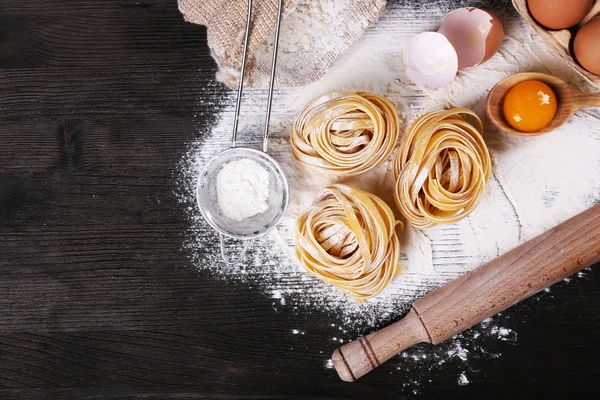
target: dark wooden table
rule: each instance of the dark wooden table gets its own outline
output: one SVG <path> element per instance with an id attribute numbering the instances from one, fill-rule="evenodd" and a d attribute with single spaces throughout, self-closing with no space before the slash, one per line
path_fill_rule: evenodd
<path id="1" fill-rule="evenodd" d="M 353 384 L 341 383 L 334 371 L 323 366 L 334 346 L 329 316 L 282 308 L 277 312 L 256 289 L 223 283 L 193 268 L 181 243 L 188 224 L 173 193 L 176 188 L 174 170 L 187 147 L 212 120 L 218 100 L 229 89 L 214 84 L 215 65 L 207 49 L 205 28 L 183 22 L 175 0 L 40 0 L 36 1 L 4 0 L 0 2 L 0 399 L 69 398 L 398 398 L 416 396 L 407 382 L 421 377 L 416 397 L 551 398 L 598 393 L 600 332 L 600 273 L 588 269 L 582 278 L 558 285 L 548 294 L 539 295 L 505 312 L 503 324 L 519 332 L 517 344 L 498 343 L 503 357 L 470 362 L 470 368 L 478 372 L 467 386 L 456 385 L 457 362 L 449 362 L 423 380 L 419 369 L 397 370 L 400 358 Z M 296 326 L 308 327 L 306 335 L 289 335 Z M 199 110 L 199 93 L 207 105 Z"/>

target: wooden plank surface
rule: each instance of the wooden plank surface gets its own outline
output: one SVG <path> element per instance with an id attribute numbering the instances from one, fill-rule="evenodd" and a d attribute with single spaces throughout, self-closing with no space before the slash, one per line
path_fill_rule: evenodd
<path id="1" fill-rule="evenodd" d="M 467 387 L 456 385 L 456 371 L 466 367 L 458 360 L 452 360 L 423 380 L 420 365 L 397 358 L 355 384 L 343 384 L 325 362 L 337 344 L 331 340 L 338 328 L 331 327 L 332 316 L 282 307 L 275 310 L 261 293 L 249 286 L 228 284 L 194 269 L 182 244 L 189 225 L 174 194 L 177 185 L 174 171 L 188 144 L 209 128 L 230 90 L 214 83 L 215 66 L 207 49 L 205 28 L 184 23 L 174 0 L 140 1 L 43 0 L 35 2 L 5 0 L 0 3 L 0 398 L 20 399 L 53 398 L 304 398 L 491 397 L 516 398 L 569 396 L 594 390 L 600 370 L 595 355 L 600 345 L 599 272 L 589 269 L 582 277 L 542 293 L 501 315 L 502 323 L 520 334 L 517 344 L 498 341 L 489 345 L 503 356 L 496 359 L 473 357 L 467 367 L 479 372 Z M 207 254 L 214 251 L 215 235 L 208 231 L 202 235 Z M 300 325 L 307 332 L 302 336 L 289 333 Z M 439 7 L 444 2 L 434 1 L 423 7 Z M 349 338 L 366 332 L 348 332 Z M 409 385 L 418 378 L 422 385 Z"/>

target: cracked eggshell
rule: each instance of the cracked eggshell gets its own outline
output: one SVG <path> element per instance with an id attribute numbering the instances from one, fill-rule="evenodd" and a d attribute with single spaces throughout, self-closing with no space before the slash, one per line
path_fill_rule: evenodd
<path id="1" fill-rule="evenodd" d="M 456 75 L 458 68 L 458 58 L 453 46 L 444 35 L 434 32 L 424 32 L 413 37 L 406 46 L 403 53 L 403 59 L 406 66 L 406 72 L 410 79 L 420 86 L 432 89 L 438 89 L 448 84 Z"/>
<path id="2" fill-rule="evenodd" d="M 461 8 L 451 12 L 444 17 L 438 32 L 446 36 L 457 52 L 459 69 L 474 67 L 486 61 L 494 55 L 500 47 L 504 38 L 504 29 L 499 19 L 492 13 L 488 11 L 476 8 Z"/>

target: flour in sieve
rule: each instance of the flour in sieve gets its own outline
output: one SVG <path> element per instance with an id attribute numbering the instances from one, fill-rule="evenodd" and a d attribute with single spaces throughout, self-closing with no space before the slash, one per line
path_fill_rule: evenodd
<path id="1" fill-rule="evenodd" d="M 217 175 L 217 194 L 219 206 L 225 216 L 236 221 L 241 221 L 245 219 L 264 212 L 268 209 L 269 185 L 270 178 L 267 170 L 263 167 L 254 161 L 249 159 L 240 159 L 231 161 L 223 166 Z"/>

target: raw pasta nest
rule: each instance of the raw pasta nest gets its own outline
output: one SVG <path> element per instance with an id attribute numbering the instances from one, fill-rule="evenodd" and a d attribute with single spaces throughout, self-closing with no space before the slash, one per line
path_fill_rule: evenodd
<path id="1" fill-rule="evenodd" d="M 291 141 L 294 156 L 300 163 L 338 175 L 354 175 L 365 172 L 379 164 L 388 157 L 395 146 L 399 135 L 399 119 L 395 106 L 387 99 L 379 95 L 363 92 L 332 91 L 310 102 L 297 117 L 292 130 Z"/>
<path id="2" fill-rule="evenodd" d="M 399 210 L 409 223 L 416 227 L 425 228 L 440 224 L 455 222 L 463 218 L 473 211 L 480 201 L 491 172 L 491 162 L 488 150 L 482 137 L 483 129 L 481 121 L 473 111 L 463 108 L 450 109 L 452 110 L 431 112 L 422 116 L 412 125 L 403 141 L 394 166 L 394 176 L 396 180 L 395 201 Z M 467 121 L 466 116 L 471 116 L 475 123 L 474 125 Z"/>
<path id="3" fill-rule="evenodd" d="M 343 184 L 334 184 L 321 191 L 316 202 L 297 220 L 296 243 L 296 256 L 309 273 L 321 280 L 338 288 L 351 297 L 359 304 L 379 294 L 391 281 L 396 274 L 402 273 L 402 269 L 399 265 L 400 251 L 400 241 L 397 230 L 402 231 L 403 226 L 401 222 L 396 220 L 390 207 L 377 196 Z"/>

